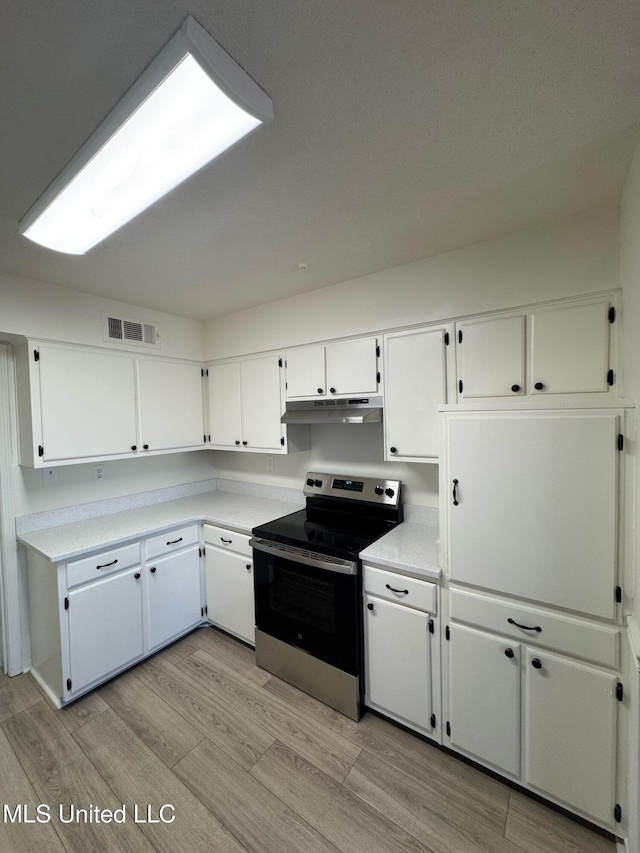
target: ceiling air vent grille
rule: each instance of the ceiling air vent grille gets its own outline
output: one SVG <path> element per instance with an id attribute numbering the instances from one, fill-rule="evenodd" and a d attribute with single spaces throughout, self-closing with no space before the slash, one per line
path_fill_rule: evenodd
<path id="1" fill-rule="evenodd" d="M 147 323 L 112 316 L 104 315 L 103 320 L 103 336 L 105 340 L 127 344 L 132 344 L 140 346 L 159 348 L 159 328 L 157 324 Z"/>

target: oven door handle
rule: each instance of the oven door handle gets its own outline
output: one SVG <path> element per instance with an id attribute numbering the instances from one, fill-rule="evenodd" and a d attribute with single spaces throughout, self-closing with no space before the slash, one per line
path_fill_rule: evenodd
<path id="1" fill-rule="evenodd" d="M 358 562 L 343 560 L 338 558 L 317 553 L 255 537 L 251 537 L 249 544 L 255 550 L 280 557 L 284 560 L 287 560 L 319 569 L 347 575 L 356 575 L 358 571 Z"/>

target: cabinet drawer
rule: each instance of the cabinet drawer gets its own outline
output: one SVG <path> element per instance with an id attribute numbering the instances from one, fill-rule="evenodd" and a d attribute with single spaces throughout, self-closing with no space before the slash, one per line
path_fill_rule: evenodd
<path id="1" fill-rule="evenodd" d="M 237 533 L 212 525 L 204 525 L 204 535 L 206 544 L 211 545 L 235 552 L 249 557 L 253 557 L 253 551 L 249 544 L 250 537 L 246 535 Z"/>
<path id="2" fill-rule="evenodd" d="M 68 563 L 66 568 L 67 580 L 67 587 L 70 588 L 91 581 L 99 580 L 103 576 L 122 570 L 140 563 L 140 542 L 134 542 L 122 547 L 100 552 L 84 558 Z"/>
<path id="3" fill-rule="evenodd" d="M 375 596 L 433 614 L 437 614 L 437 585 L 366 565 L 363 568 L 363 577 L 364 591 Z"/>
<path id="4" fill-rule="evenodd" d="M 157 536 L 150 538 L 146 541 L 146 555 L 147 559 L 152 559 L 160 555 L 181 549 L 189 545 L 199 543 L 199 525 L 195 524 L 184 528 L 169 530 Z"/>
<path id="5" fill-rule="evenodd" d="M 449 589 L 451 620 L 462 622 L 530 644 L 554 649 L 569 655 L 614 668 L 619 667 L 620 629 L 589 622 L 571 616 L 547 612 L 538 608 L 502 600 L 457 589 Z"/>

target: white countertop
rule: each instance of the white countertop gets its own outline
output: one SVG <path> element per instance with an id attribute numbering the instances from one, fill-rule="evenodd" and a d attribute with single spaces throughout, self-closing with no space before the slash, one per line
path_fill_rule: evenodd
<path id="1" fill-rule="evenodd" d="M 53 563 L 63 562 L 88 551 L 111 547 L 133 539 L 150 535 L 170 527 L 196 522 L 212 523 L 240 533 L 249 534 L 253 527 L 301 509 L 305 504 L 268 499 L 224 491 L 215 491 L 160 503 L 41 530 L 17 535 L 18 541 L 37 552 Z"/>
<path id="2" fill-rule="evenodd" d="M 437 526 L 408 522 L 403 522 L 366 548 L 360 555 L 362 561 L 389 568 L 402 574 L 419 578 L 439 578 L 443 575 L 439 563 L 439 530 Z"/>

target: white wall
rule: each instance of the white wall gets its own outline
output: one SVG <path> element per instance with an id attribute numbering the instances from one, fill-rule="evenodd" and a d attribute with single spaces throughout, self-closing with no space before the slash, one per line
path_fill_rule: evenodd
<path id="1" fill-rule="evenodd" d="M 132 351 L 150 352 L 168 357 L 202 360 L 204 353 L 204 326 L 202 322 L 146 309 L 72 290 L 67 288 L 17 277 L 0 271 L 0 340 L 20 336 L 123 349 L 122 345 L 104 342 L 102 328 L 102 314 L 107 312 L 130 319 L 160 323 L 161 348 L 157 350 L 131 347 Z M 176 295 L 176 311 L 180 306 L 179 295 Z"/>
<path id="2" fill-rule="evenodd" d="M 605 290 L 618 287 L 618 209 L 606 207 L 540 227 L 526 230 L 407 265 L 208 321 L 205 332 L 205 358 L 211 359 L 438 320 Z"/>

